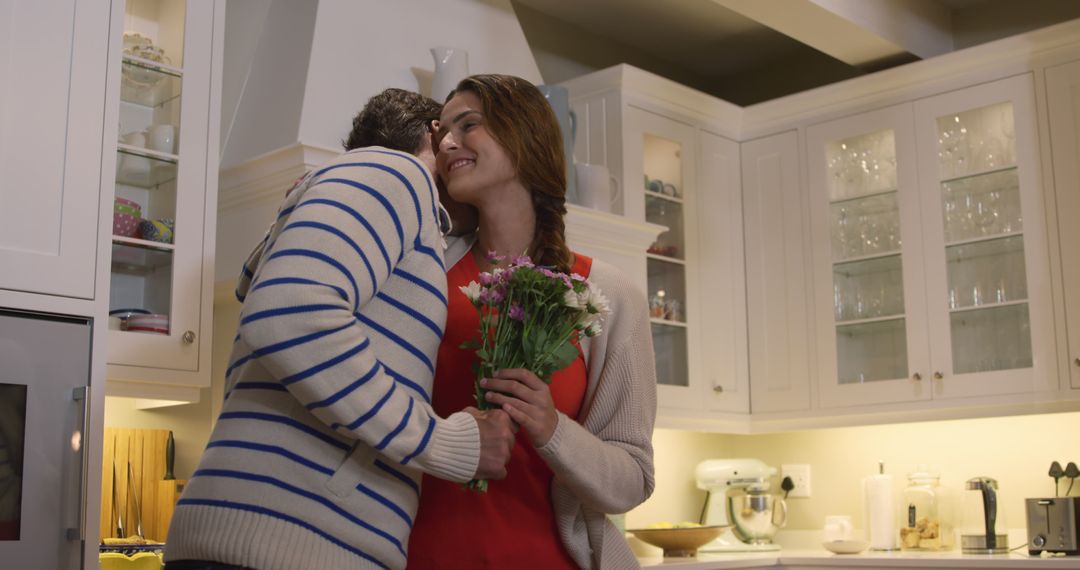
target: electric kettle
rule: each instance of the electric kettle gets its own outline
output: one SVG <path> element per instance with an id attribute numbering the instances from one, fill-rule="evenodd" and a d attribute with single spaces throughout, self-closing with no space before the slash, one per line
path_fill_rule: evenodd
<path id="1" fill-rule="evenodd" d="M 976 477 L 966 481 L 963 502 L 963 521 L 960 533 L 960 541 L 963 554 L 1002 554 L 1008 552 L 1008 539 L 1007 530 L 999 504 L 998 485 L 995 479 L 987 477 Z"/>

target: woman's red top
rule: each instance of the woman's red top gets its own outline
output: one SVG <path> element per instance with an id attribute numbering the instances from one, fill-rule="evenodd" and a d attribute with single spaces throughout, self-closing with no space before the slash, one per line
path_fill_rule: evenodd
<path id="1" fill-rule="evenodd" d="M 525 430 L 518 432 L 505 480 L 489 481 L 488 493 L 476 493 L 459 484 L 424 475 L 418 511 L 409 541 L 408 569 L 545 569 L 576 568 L 558 536 L 551 500 L 552 472 L 531 444 Z M 448 273 L 448 313 L 446 330 L 439 350 L 432 396 L 433 407 L 440 416 L 445 417 L 468 406 L 475 406 L 473 364 L 477 361 L 474 350 L 459 348 L 463 342 L 477 338 L 479 312 L 458 288 L 479 279 L 479 270 L 471 253 L 464 256 Z M 588 382 L 584 359 L 581 353 L 569 367 L 554 373 L 550 387 L 556 409 L 576 420 Z M 587 277 L 591 267 L 591 259 L 577 254 L 571 271 Z"/>

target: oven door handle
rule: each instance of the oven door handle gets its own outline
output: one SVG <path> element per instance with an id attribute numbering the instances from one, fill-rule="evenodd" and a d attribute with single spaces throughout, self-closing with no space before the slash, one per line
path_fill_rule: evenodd
<path id="1" fill-rule="evenodd" d="M 80 431 L 72 435 L 71 444 L 80 453 L 78 482 L 80 506 L 75 528 L 67 528 L 67 540 L 74 541 L 86 541 L 86 527 L 85 522 L 87 514 L 87 505 L 85 499 L 87 495 L 87 478 L 89 457 L 86 448 L 88 433 L 90 409 L 90 386 L 79 386 L 72 389 L 71 397 L 74 402 L 82 401 L 82 413 L 81 420 L 78 424 Z"/>

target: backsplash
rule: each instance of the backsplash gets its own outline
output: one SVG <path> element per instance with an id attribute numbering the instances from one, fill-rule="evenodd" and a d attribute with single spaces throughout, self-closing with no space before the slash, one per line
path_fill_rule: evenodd
<path id="1" fill-rule="evenodd" d="M 921 465 L 941 474 L 941 484 L 959 500 L 966 479 L 982 475 L 996 478 L 1007 527 L 1025 526 L 1024 498 L 1054 495 L 1054 483 L 1047 473 L 1052 461 L 1080 463 L 1080 446 L 1068 434 L 1080 433 L 1080 412 L 823 429 L 764 435 L 724 435 L 657 429 L 654 435 L 657 487 L 651 499 L 627 515 L 626 528 L 640 527 L 657 521 L 697 521 L 706 495 L 695 487 L 693 476 L 695 466 L 703 459 L 747 457 L 757 458 L 774 467 L 793 463 L 811 465 L 811 498 L 788 499 L 790 530 L 820 530 L 826 515 L 850 514 L 856 528 L 865 528 L 862 498 L 862 478 L 876 472 L 879 459 L 885 462 L 885 471 L 894 475 L 895 495 L 898 501 L 909 474 Z M 1069 484 L 1067 478 L 1059 484 L 1063 496 Z M 1080 495 L 1080 481 L 1069 494 Z M 779 491 L 779 476 L 773 485 L 774 492 Z"/>

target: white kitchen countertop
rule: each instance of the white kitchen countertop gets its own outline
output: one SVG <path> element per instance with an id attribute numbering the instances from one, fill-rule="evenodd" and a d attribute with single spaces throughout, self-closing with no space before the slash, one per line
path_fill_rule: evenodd
<path id="1" fill-rule="evenodd" d="M 822 549 L 793 550 L 759 553 L 700 553 L 696 558 L 639 558 L 643 568 L 659 568 L 665 570 L 715 570 L 757 568 L 782 568 L 792 570 L 815 568 L 896 568 L 949 569 L 957 568 L 1006 570 L 1035 568 L 1040 569 L 1080 569 L 1080 557 L 1048 558 L 1033 557 L 1021 552 L 996 556 L 964 555 L 958 551 L 932 552 L 878 552 L 868 551 L 854 555 L 837 555 Z"/>

